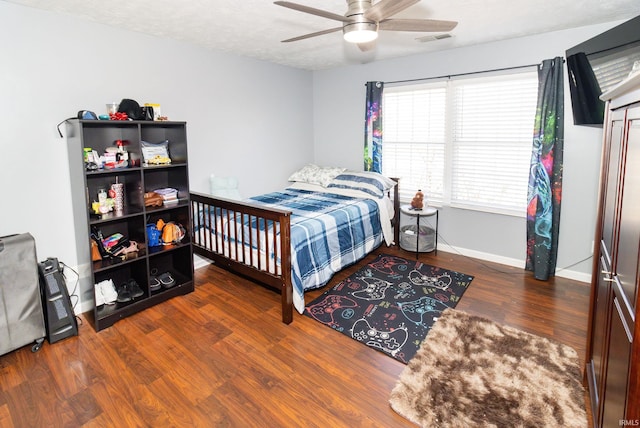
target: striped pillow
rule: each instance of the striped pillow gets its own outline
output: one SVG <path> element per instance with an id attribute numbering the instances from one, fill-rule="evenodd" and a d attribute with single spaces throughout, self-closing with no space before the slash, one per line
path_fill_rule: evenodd
<path id="1" fill-rule="evenodd" d="M 367 193 L 377 198 L 381 198 L 395 185 L 394 181 L 378 173 L 369 171 L 363 172 L 347 171 L 335 177 L 331 183 L 326 187 L 331 188 L 335 188 L 359 190 Z"/>

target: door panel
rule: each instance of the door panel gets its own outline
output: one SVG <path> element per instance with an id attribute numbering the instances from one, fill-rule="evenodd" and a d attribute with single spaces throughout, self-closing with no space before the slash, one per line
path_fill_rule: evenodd
<path id="1" fill-rule="evenodd" d="M 607 273 L 611 269 L 607 265 L 604 257 L 600 257 L 600 273 L 596 285 L 597 286 L 595 307 L 592 332 L 592 352 L 591 356 L 595 390 L 596 394 L 592 394 L 593 401 L 599 401 L 604 392 L 604 371 L 606 366 L 605 361 L 607 353 L 609 323 L 608 316 L 609 304 L 611 297 L 611 275 Z M 594 402 L 591 407 L 596 409 L 600 406 L 600 402 Z"/>
<path id="2" fill-rule="evenodd" d="M 603 217 L 602 236 L 602 242 L 605 248 L 605 253 L 609 258 L 609 263 L 614 262 L 615 258 L 615 245 L 616 215 L 618 211 L 618 193 L 620 184 L 622 145 L 624 134 L 624 111 L 617 111 L 612 114 L 611 123 L 611 134 L 609 156 L 605 163 L 607 170 Z"/>
<path id="3" fill-rule="evenodd" d="M 640 108 L 629 109 L 628 116 L 628 136 L 626 148 L 626 156 L 624 173 L 622 181 L 623 185 L 620 214 L 619 229 L 619 241 L 616 262 L 614 269 L 620 281 L 624 293 L 624 297 L 635 311 L 636 301 L 640 236 Z"/>
<path id="4" fill-rule="evenodd" d="M 628 379 L 632 337 L 631 336 L 623 316 L 622 309 L 623 303 L 619 301 L 617 297 L 614 297 L 612 302 L 611 309 L 612 314 L 610 340 L 607 368 L 605 394 L 602 399 L 603 403 L 602 415 L 603 413 L 602 427 L 616 427 L 620 426 L 620 420 L 624 419 L 626 404 Z"/>

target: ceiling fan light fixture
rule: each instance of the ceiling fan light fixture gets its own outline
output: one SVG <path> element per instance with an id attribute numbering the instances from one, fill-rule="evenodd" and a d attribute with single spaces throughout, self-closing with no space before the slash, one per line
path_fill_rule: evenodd
<path id="1" fill-rule="evenodd" d="M 343 27 L 343 36 L 345 41 L 356 44 L 367 43 L 376 40 L 378 36 L 377 27 L 376 23 L 362 22 L 358 22 L 356 23 L 348 24 Z"/>

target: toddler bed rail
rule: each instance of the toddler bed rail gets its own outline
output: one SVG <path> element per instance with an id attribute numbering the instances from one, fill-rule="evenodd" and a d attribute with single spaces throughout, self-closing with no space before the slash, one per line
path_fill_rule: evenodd
<path id="1" fill-rule="evenodd" d="M 282 321 L 287 324 L 291 323 L 293 318 L 292 285 L 291 276 L 290 212 L 242 201 L 238 201 L 192 192 L 191 196 L 192 214 L 192 242 L 195 253 L 207 258 L 224 268 L 249 277 L 268 286 L 281 294 L 282 312 Z M 256 233 L 252 228 L 238 227 L 242 223 L 256 224 L 263 233 Z M 260 254 L 260 249 L 267 249 L 265 254 Z M 206 229 L 214 230 L 216 233 L 207 233 Z"/>

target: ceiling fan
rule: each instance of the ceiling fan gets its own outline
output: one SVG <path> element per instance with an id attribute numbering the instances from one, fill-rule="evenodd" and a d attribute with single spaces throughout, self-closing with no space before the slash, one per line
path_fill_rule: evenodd
<path id="1" fill-rule="evenodd" d="M 284 40 L 281 42 L 293 42 L 342 30 L 344 38 L 347 42 L 355 43 L 363 51 L 373 48 L 373 43 L 378 36 L 378 30 L 395 31 L 428 32 L 444 32 L 449 31 L 456 27 L 457 22 L 453 21 L 422 19 L 389 19 L 390 17 L 419 2 L 421 0 L 381 0 L 372 6 L 372 0 L 347 0 L 348 9 L 344 16 L 330 12 L 287 1 L 275 1 L 274 4 L 295 10 L 342 22 L 342 26 L 316 32 Z"/>

